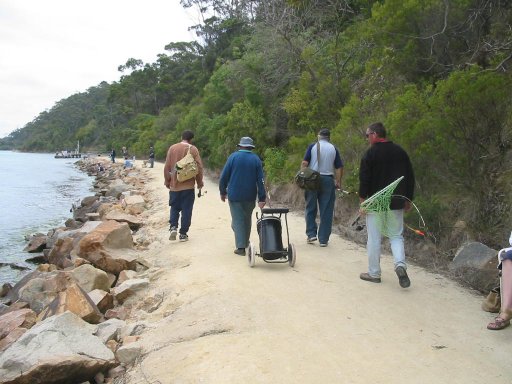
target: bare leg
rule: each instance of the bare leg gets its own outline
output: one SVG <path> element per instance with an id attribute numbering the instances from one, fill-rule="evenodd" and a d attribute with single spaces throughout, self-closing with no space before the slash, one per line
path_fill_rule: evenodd
<path id="1" fill-rule="evenodd" d="M 512 319 L 512 260 L 504 260 L 502 263 L 502 286 L 501 290 L 502 302 L 502 307 L 500 317 L 504 319 Z"/>

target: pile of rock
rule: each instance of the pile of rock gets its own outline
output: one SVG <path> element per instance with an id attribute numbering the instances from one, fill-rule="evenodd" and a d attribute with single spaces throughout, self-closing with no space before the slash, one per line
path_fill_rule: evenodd
<path id="1" fill-rule="evenodd" d="M 139 256 L 149 241 L 142 235 L 137 235 L 143 225 L 141 215 L 148 206 L 144 198 L 144 185 L 149 177 L 145 169 L 124 169 L 121 164 L 104 164 L 104 170 L 98 174 L 97 163 L 86 160 L 79 161 L 84 170 L 91 174 L 96 174 L 95 195 L 87 197 L 73 207 L 73 219 L 69 219 L 64 227 L 55 229 L 46 235 L 38 235 L 31 238 L 26 250 L 30 252 L 43 252 L 42 259 L 46 261 L 13 286 L 4 286 L 1 292 L 0 315 L 0 383 L 52 383 L 56 382 L 77 383 L 87 382 L 96 383 L 111 382 L 124 371 L 125 366 L 134 362 L 141 352 L 137 339 L 146 326 L 142 323 L 131 323 L 130 312 L 134 310 L 154 311 L 162 301 L 148 296 L 149 281 L 155 269 Z"/>

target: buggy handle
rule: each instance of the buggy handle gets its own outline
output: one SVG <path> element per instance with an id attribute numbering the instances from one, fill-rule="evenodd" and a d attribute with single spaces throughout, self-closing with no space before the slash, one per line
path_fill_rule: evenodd
<path id="1" fill-rule="evenodd" d="M 261 211 L 262 214 L 277 214 L 288 213 L 290 209 L 286 208 L 262 208 Z"/>

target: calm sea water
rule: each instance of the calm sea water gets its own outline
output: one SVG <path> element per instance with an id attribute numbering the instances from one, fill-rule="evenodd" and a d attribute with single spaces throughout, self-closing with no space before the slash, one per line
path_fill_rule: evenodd
<path id="1" fill-rule="evenodd" d="M 64 222 L 73 215 L 70 210 L 73 203 L 91 194 L 93 178 L 81 172 L 74 164 L 78 159 L 55 159 L 53 154 L 37 154 L 6 151 L 0 151 L 0 263 L 13 263 L 35 269 L 34 265 L 24 261 L 41 253 L 30 254 L 22 251 L 26 245 L 25 236 L 39 232 L 45 234 L 52 228 L 63 226 Z M 0 267 L 0 285 L 6 282 L 15 283 L 26 273 L 6 267 Z"/>

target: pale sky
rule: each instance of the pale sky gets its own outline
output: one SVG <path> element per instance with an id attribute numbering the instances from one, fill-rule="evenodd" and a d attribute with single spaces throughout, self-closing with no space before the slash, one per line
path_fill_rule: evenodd
<path id="1" fill-rule="evenodd" d="M 118 66 L 125 64 L 129 58 L 141 59 L 145 64 L 155 62 L 159 53 L 165 53 L 164 46 L 171 42 L 195 40 L 195 34 L 187 29 L 198 22 L 196 11 L 183 9 L 178 0 L 0 0 L 0 139 L 31 121 L 41 112 L 51 109 L 56 102 L 78 92 L 83 92 L 103 81 L 111 82 L 119 80 L 121 73 L 117 71 Z"/>

